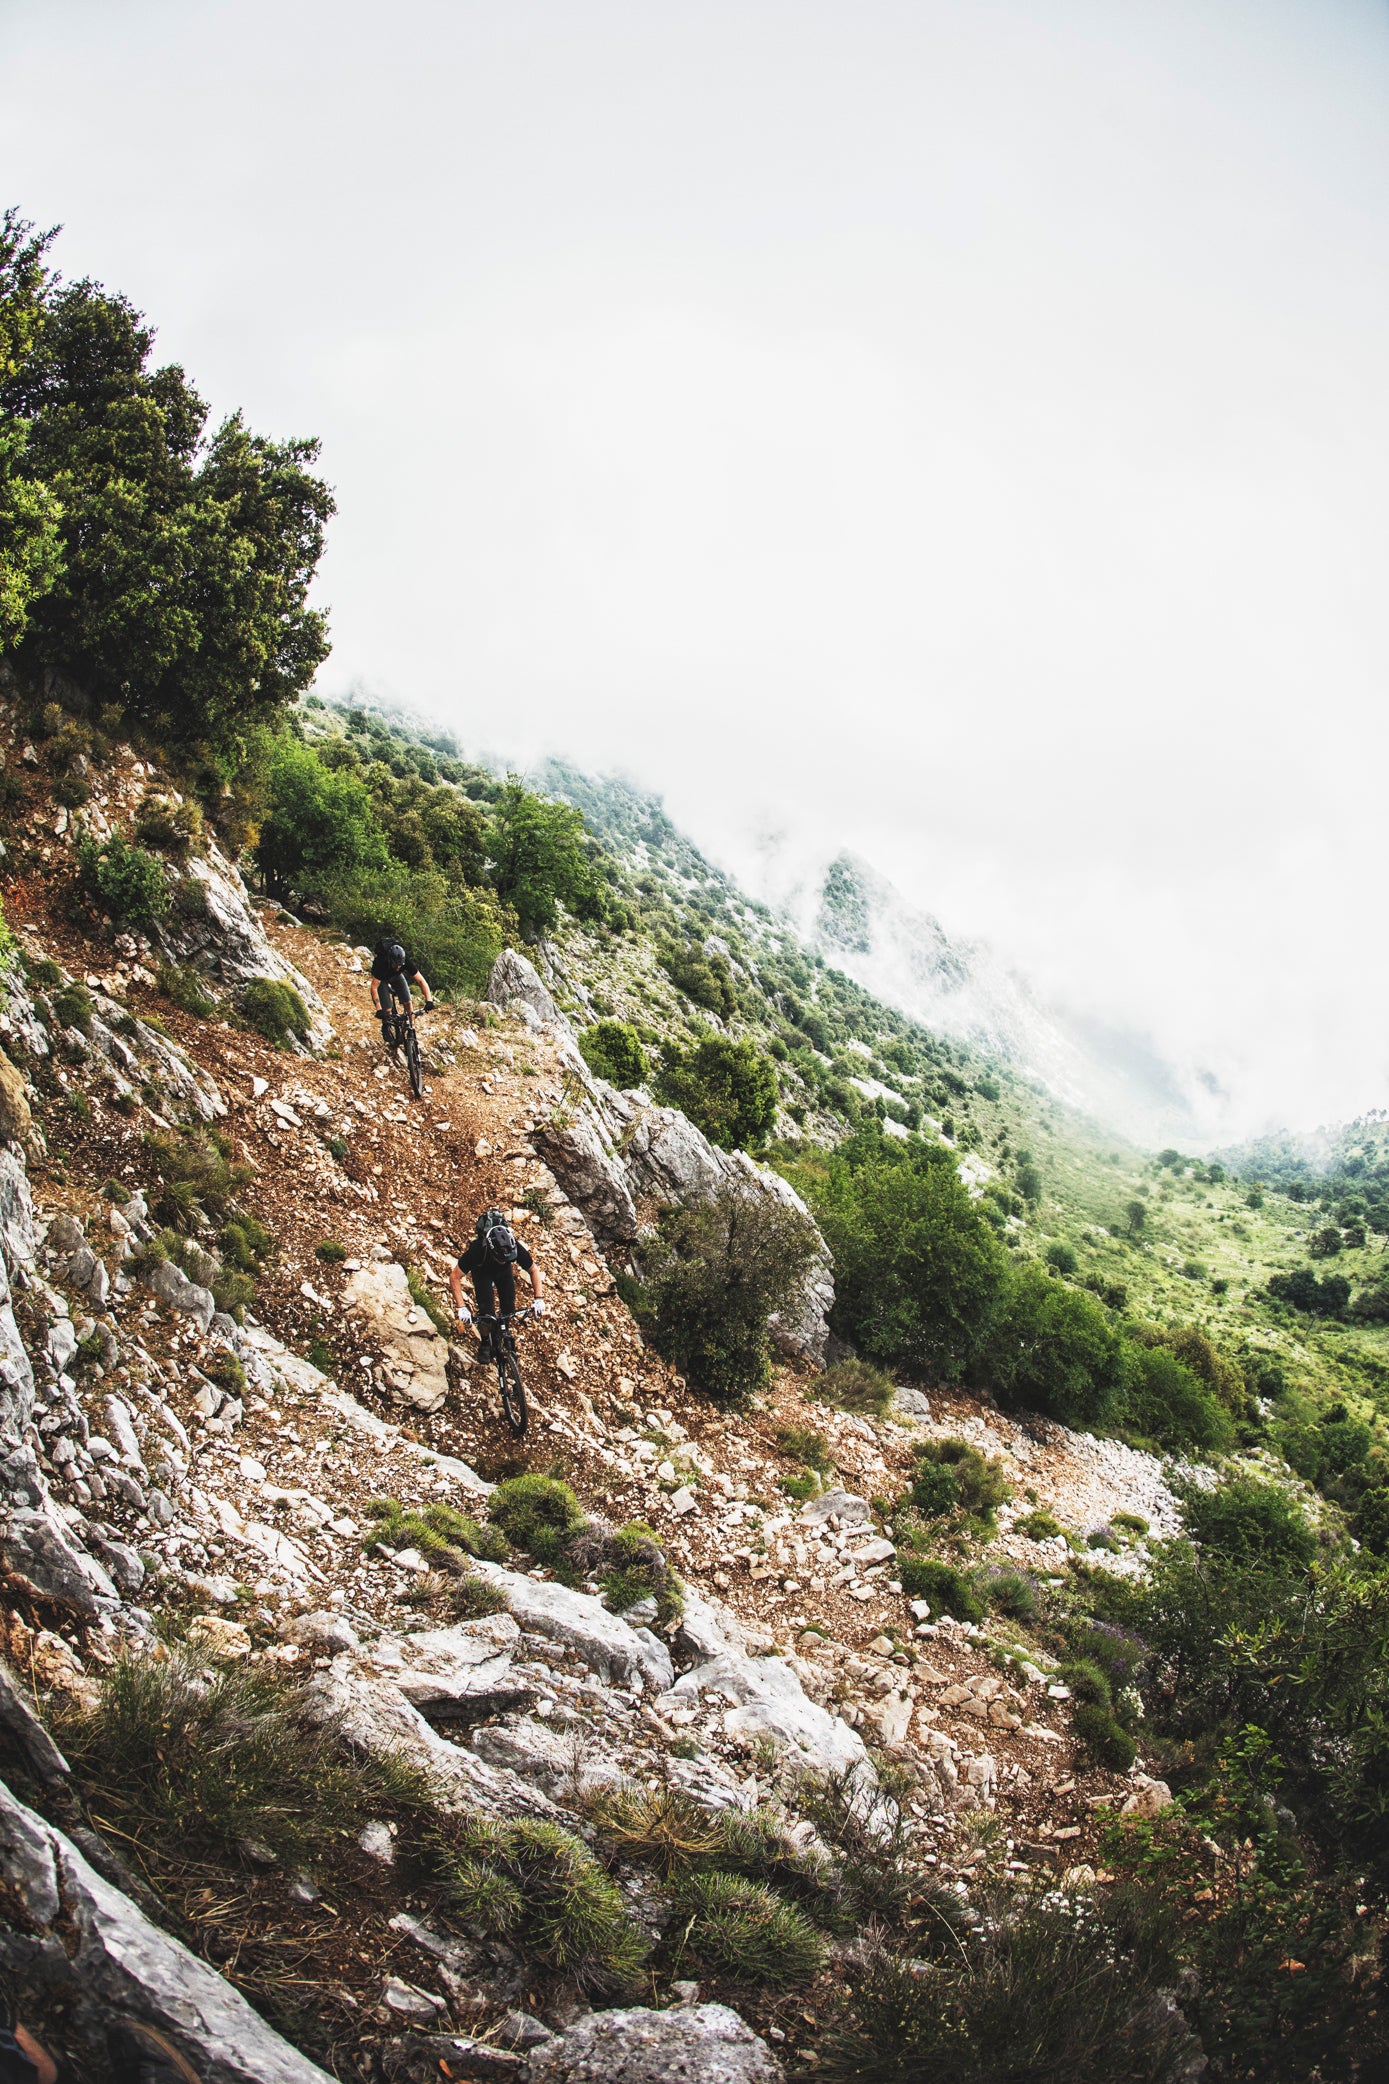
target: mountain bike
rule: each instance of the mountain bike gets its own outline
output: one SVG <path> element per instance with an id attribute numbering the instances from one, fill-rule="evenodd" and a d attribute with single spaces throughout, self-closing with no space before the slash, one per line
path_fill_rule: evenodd
<path id="1" fill-rule="evenodd" d="M 525 1321 L 533 1312 L 528 1308 L 520 1312 L 504 1313 L 479 1319 L 480 1325 L 492 1328 L 492 1358 L 496 1367 L 504 1416 L 511 1431 L 518 1438 L 526 1433 L 528 1421 L 526 1394 L 520 1371 L 512 1329 L 513 1324 Z"/>
<path id="2" fill-rule="evenodd" d="M 414 1022 L 414 1007 L 409 999 L 403 1002 L 395 1000 L 397 1009 L 392 1017 L 388 1047 L 400 1049 L 403 1055 L 412 1090 L 416 1098 L 421 1098 L 423 1093 L 423 1072 L 418 1040 Z M 427 1002 L 419 1008 L 422 1013 L 431 1009 Z"/>

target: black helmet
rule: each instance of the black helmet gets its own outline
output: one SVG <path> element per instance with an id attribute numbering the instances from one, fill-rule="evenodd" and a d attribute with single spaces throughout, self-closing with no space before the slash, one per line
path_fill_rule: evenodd
<path id="1" fill-rule="evenodd" d="M 407 960 L 405 949 L 398 943 L 392 943 L 387 952 L 387 959 L 392 968 L 398 970 L 404 968 Z"/>
<path id="2" fill-rule="evenodd" d="M 496 1262 L 509 1265 L 517 1259 L 517 1241 L 502 1212 L 494 1208 L 486 1211 L 478 1221 L 478 1235 L 483 1241 L 489 1257 Z"/>

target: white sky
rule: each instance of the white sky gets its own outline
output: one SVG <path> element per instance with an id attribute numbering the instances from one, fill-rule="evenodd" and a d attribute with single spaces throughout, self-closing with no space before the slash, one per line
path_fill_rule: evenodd
<path id="1" fill-rule="evenodd" d="M 854 847 L 957 931 L 986 935 L 1049 993 L 1209 1063 L 1240 1092 L 1243 1116 L 1311 1121 L 1389 1101 L 1389 975 L 1381 931 L 1389 309 L 1389 10 L 1368 0 L 563 0 L 197 0 L 0 0 L 0 195 L 64 231 L 60 264 L 128 291 L 215 403 L 271 433 L 319 432 L 340 505 L 322 585 L 337 643 L 324 688 L 363 683 L 449 720 L 464 741 L 619 766 L 664 791 L 671 813 L 731 866 L 752 873 L 759 835 L 783 833 L 788 862 Z"/>

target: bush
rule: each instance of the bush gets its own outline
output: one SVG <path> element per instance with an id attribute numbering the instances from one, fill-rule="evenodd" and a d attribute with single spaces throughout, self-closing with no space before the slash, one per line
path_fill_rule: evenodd
<path id="1" fill-rule="evenodd" d="M 1219 1453 L 1228 1451 L 1234 1443 L 1235 1427 L 1230 1412 L 1174 1353 L 1161 1346 L 1150 1347 L 1126 1341 L 1123 1353 L 1124 1387 L 1120 1417 L 1130 1430 L 1169 1449 Z"/>
<path id="2" fill-rule="evenodd" d="M 752 1042 L 709 1035 L 684 1052 L 668 1049 L 654 1083 L 658 1099 L 682 1110 L 711 1141 L 725 1149 L 756 1149 L 765 1141 L 775 1122 L 779 1091 L 774 1065 Z"/>
<path id="3" fill-rule="evenodd" d="M 367 1549 L 382 1541 L 397 1549 L 413 1547 L 438 1564 L 446 1564 L 451 1554 L 502 1562 L 511 1553 L 504 1535 L 494 1527 L 484 1527 L 441 1501 L 409 1510 L 393 1497 L 383 1497 L 370 1501 L 365 1512 L 371 1524 L 362 1540 Z"/>
<path id="4" fill-rule="evenodd" d="M 311 1031 L 311 1020 L 303 999 L 293 987 L 281 982 L 262 978 L 253 980 L 241 994 L 240 1009 L 246 1020 L 276 1046 L 285 1046 L 293 1039 L 306 1040 Z"/>
<path id="5" fill-rule="evenodd" d="M 816 1382 L 812 1393 L 817 1400 L 826 1402 L 848 1411 L 868 1414 L 882 1418 L 889 1414 L 894 1400 L 894 1385 L 889 1375 L 861 1360 L 852 1359 L 836 1363 L 825 1369 Z"/>
<path id="6" fill-rule="evenodd" d="M 454 1915 L 486 1936 L 501 1939 L 538 1963 L 588 1989 L 624 1986 L 637 1974 L 648 1947 L 629 1915 L 622 1894 L 581 1840 L 555 1823 L 527 1820 L 504 1822 L 468 1817 L 455 1821 L 445 1831 L 438 1864 Z"/>
<path id="7" fill-rule="evenodd" d="M 961 1502 L 960 1485 L 955 1471 L 947 1465 L 926 1463 L 917 1474 L 912 1483 L 908 1495 L 911 1506 L 926 1518 L 940 1518 L 954 1512 Z"/>
<path id="8" fill-rule="evenodd" d="M 100 845 L 87 834 L 78 841 L 76 852 L 79 884 L 97 904 L 114 918 L 147 929 L 168 915 L 170 895 L 164 864 L 154 855 L 116 835 Z"/>
<path id="9" fill-rule="evenodd" d="M 74 980 L 54 993 L 51 1002 L 54 1016 L 61 1027 L 74 1027 L 84 1035 L 90 1035 L 92 1027 L 93 1005 L 87 988 Z"/>
<path id="10" fill-rule="evenodd" d="M 919 1472 L 911 1494 L 913 1504 L 918 1504 L 917 1484 L 927 1485 L 941 1470 L 948 1470 L 954 1479 L 956 1495 L 961 1509 L 991 1526 L 997 1507 L 1011 1497 L 1012 1491 L 999 1461 L 984 1456 L 961 1438 L 926 1441 L 917 1451 Z"/>
<path id="11" fill-rule="evenodd" d="M 468 887 L 436 869 L 408 869 L 393 862 L 384 868 L 343 871 L 323 879 L 314 893 L 334 924 L 353 942 L 375 943 L 388 920 L 436 992 L 479 997 L 485 991 L 490 971 L 506 940 L 506 921 L 490 892 Z"/>
<path id="12" fill-rule="evenodd" d="M 192 971 L 170 964 L 160 965 L 157 975 L 160 990 L 167 999 L 181 1010 L 197 1018 L 206 1019 L 217 1013 L 217 1002 L 207 991 L 201 979 Z"/>
<path id="13" fill-rule="evenodd" d="M 330 769 L 310 746 L 287 736 L 274 745 L 266 778 L 264 810 L 255 849 L 256 861 L 272 894 L 283 898 L 292 894 L 317 895 L 327 880 L 354 871 L 386 868 L 390 856 L 368 789 L 354 773 Z"/>
<path id="14" fill-rule="evenodd" d="M 1179 2011 L 1160 2001 L 1121 1919 L 1094 1905 L 1082 1909 L 1054 1892 L 1029 1899 L 986 1902 L 978 1922 L 962 1935 L 947 1913 L 914 1932 L 910 1954 L 897 1957 L 880 1945 L 869 1948 L 845 1992 L 846 2016 L 831 2027 L 820 2047 L 816 2074 L 828 2084 L 924 2084 L 924 2080 L 950 2079 L 952 2084 L 1158 2084 L 1177 2073 L 1173 2056 L 1187 2039 Z"/>
<path id="15" fill-rule="evenodd" d="M 1013 1269 L 1004 1284 L 1001 1301 L 974 1372 L 1005 1408 L 1035 1408 L 1069 1425 L 1087 1426 L 1109 1422 L 1118 1407 L 1123 1376 L 1121 1341 L 1104 1310 L 1087 1295 L 1057 1281 L 1034 1264 Z"/>
<path id="16" fill-rule="evenodd" d="M 602 1020 L 582 1031 L 579 1037 L 579 1047 L 585 1061 L 594 1073 L 619 1089 L 625 1090 L 643 1086 L 649 1074 L 650 1066 L 636 1029 L 630 1023 L 614 1020 Z"/>
<path id="17" fill-rule="evenodd" d="M 686 1919 L 685 1944 L 691 1954 L 709 1969 L 746 1981 L 773 1984 L 806 1979 L 818 1971 L 827 1956 L 827 1943 L 802 1912 L 759 1881 L 722 1873 L 691 1875 L 679 1893 L 679 1912 Z"/>
<path id="18" fill-rule="evenodd" d="M 515 1545 L 528 1551 L 538 1562 L 550 1566 L 562 1579 L 578 1576 L 569 1556 L 570 1545 L 588 1524 L 574 1492 L 562 1481 L 536 1473 L 529 1473 L 501 1481 L 490 1498 L 489 1519 Z"/>
<path id="19" fill-rule="evenodd" d="M 874 1361 L 907 1368 L 926 1379 L 956 1380 L 965 1372 L 987 1327 L 1006 1264 L 1005 1254 L 963 1187 L 949 1151 L 919 1144 L 893 1146 L 876 1123 L 851 1135 L 826 1161 L 789 1171 L 803 1186 L 834 1258 L 836 1290 L 832 1326 Z"/>
<path id="20" fill-rule="evenodd" d="M 1014 1569 L 988 1573 L 982 1584 L 982 1590 L 990 1610 L 1022 1623 L 1036 1621 L 1040 1606 L 1040 1597 L 1036 1581 L 1025 1573 Z"/>
<path id="21" fill-rule="evenodd" d="M 1061 1666 L 1057 1674 L 1059 1681 L 1069 1687 L 1077 1701 L 1108 1708 L 1112 1705 L 1112 1693 L 1109 1679 L 1099 1665 L 1089 1660 L 1081 1659 Z"/>
<path id="22" fill-rule="evenodd" d="M 679 1579 L 671 1569 L 654 1529 L 644 1522 L 632 1522 L 603 1538 L 601 1555 L 596 1559 L 596 1570 L 606 1606 L 621 1614 L 648 1597 L 656 1599 L 656 1625 L 667 1629 L 678 1620 L 683 1608 L 682 1590 Z M 570 1549 L 576 1564 L 582 1566 L 584 1537 L 580 1536 Z"/>
<path id="23" fill-rule="evenodd" d="M 1274 1484 L 1239 1475 L 1209 1491 L 1190 1486 L 1179 1490 L 1188 1534 L 1203 1547 L 1232 1560 L 1296 1569 L 1306 1568 L 1316 1553 L 1317 1535 L 1294 1500 Z"/>
<path id="24" fill-rule="evenodd" d="M 144 1656 L 119 1659 L 103 1681 L 100 1703 L 89 1712 L 63 1718 L 62 1747 L 94 1809 L 142 1848 L 183 1863 L 192 1851 L 238 1858 L 248 1840 L 259 1842 L 284 1861 L 301 1861 L 329 1848 L 383 1800 L 422 1805 L 428 1790 L 406 1767 L 344 1754 L 335 1731 L 312 1726 L 299 1687 L 264 1666 L 208 1672 L 206 1655 L 175 1652 L 161 1663 Z"/>
<path id="25" fill-rule="evenodd" d="M 953 1615 L 956 1619 L 977 1623 L 984 1618 L 985 1608 L 972 1581 L 958 1569 L 934 1559 L 904 1556 L 899 1559 L 898 1574 L 906 1597 L 928 1600 L 933 1612 Z"/>
<path id="26" fill-rule="evenodd" d="M 695 1004 L 725 1020 L 732 1018 L 737 1009 L 737 996 L 727 962 L 721 957 L 707 958 L 699 947 L 671 949 L 661 958 L 661 965 L 677 988 Z"/>
<path id="27" fill-rule="evenodd" d="M 348 1256 L 346 1247 L 338 1240 L 322 1240 L 315 1247 L 315 1256 L 322 1262 L 329 1264 L 341 1263 Z"/>
<path id="28" fill-rule="evenodd" d="M 1042 1255 L 1046 1264 L 1062 1275 L 1073 1275 L 1078 1269 L 1078 1258 L 1073 1246 L 1063 1240 L 1052 1240 L 1046 1246 Z"/>
<path id="29" fill-rule="evenodd" d="M 1015 1522 L 1015 1530 L 1033 1540 L 1040 1541 L 1053 1538 L 1064 1533 L 1064 1527 L 1048 1510 L 1038 1508 Z"/>
<path id="30" fill-rule="evenodd" d="M 1127 1773 L 1137 1755 L 1137 1747 L 1132 1737 L 1120 1725 L 1109 1708 L 1094 1702 L 1082 1701 L 1075 1709 L 1072 1720 L 1075 1733 L 1099 1763 L 1115 1773 Z"/>
<path id="31" fill-rule="evenodd" d="M 739 1403 L 769 1378 L 769 1318 L 788 1304 L 817 1253 L 813 1226 L 791 1207 L 724 1191 L 711 1200 L 667 1213 L 654 1244 L 643 1248 L 645 1271 L 642 1283 L 618 1283 L 658 1350 L 706 1393 L 725 1403 Z"/>
<path id="32" fill-rule="evenodd" d="M 136 813 L 135 828 L 137 837 L 145 846 L 171 852 L 181 857 L 200 849 L 203 839 L 203 814 L 196 801 L 186 800 L 176 803 L 166 794 L 146 794 Z"/>
<path id="33" fill-rule="evenodd" d="M 502 901 L 514 910 L 524 934 L 531 938 L 554 930 L 561 902 L 580 915 L 593 907 L 597 887 L 587 848 L 587 832 L 582 813 L 569 804 L 548 800 L 527 790 L 512 776 L 498 797 L 487 836 L 493 883 Z"/>
<path id="34" fill-rule="evenodd" d="M 239 1178 L 230 1165 L 224 1147 L 214 1132 L 199 1127 L 168 1131 L 151 1131 L 144 1139 L 144 1150 L 159 1182 L 149 1204 L 155 1220 L 175 1232 L 187 1233 L 196 1227 L 199 1211 L 225 1217 Z"/>

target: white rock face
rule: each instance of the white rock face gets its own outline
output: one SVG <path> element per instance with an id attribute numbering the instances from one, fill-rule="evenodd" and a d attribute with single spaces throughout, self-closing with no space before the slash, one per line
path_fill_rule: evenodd
<path id="1" fill-rule="evenodd" d="M 489 1563 L 480 1562 L 474 1567 L 505 1593 L 510 1611 L 523 1628 L 570 1645 L 603 1680 L 630 1685 L 636 1676 L 659 1693 L 669 1688 L 675 1675 L 668 1651 L 648 1630 L 636 1630 L 604 1607 L 598 1598 L 551 1582 L 541 1582 Z"/>
<path id="2" fill-rule="evenodd" d="M 814 1771 L 827 1774 L 859 1769 L 871 1777 L 872 1771 L 862 1739 L 847 1725 L 808 1699 L 792 1667 L 779 1657 L 751 1658 L 730 1649 L 684 1674 L 656 1706 L 663 1714 L 696 1704 L 702 1692 L 714 1694 L 731 1704 L 723 1720 L 726 1733 L 750 1742 L 764 1735 Z"/>
<path id="3" fill-rule="evenodd" d="M 366 1320 L 381 1350 L 385 1384 L 424 1412 L 439 1409 L 448 1394 L 447 1346 L 424 1311 L 413 1303 L 404 1266 L 392 1261 L 371 1261 L 350 1276 L 343 1293 L 347 1307 Z"/>
<path id="4" fill-rule="evenodd" d="M 545 2042 L 529 2056 L 529 2076 L 534 2084 L 781 2084 L 783 2070 L 762 2039 L 729 2007 L 713 2003 L 656 2010 L 638 2007 L 594 2013 L 578 2020 L 559 2037 Z"/>
<path id="5" fill-rule="evenodd" d="M 161 939 L 174 959 L 200 967 L 228 984 L 243 985 L 259 978 L 285 983 L 299 993 L 311 1018 L 310 1047 L 320 1049 L 332 1038 L 333 1030 L 322 1002 L 308 980 L 271 944 L 251 908 L 244 880 L 213 841 L 204 855 L 190 858 L 187 874 L 200 885 L 205 909 L 201 917 L 174 916 L 162 930 Z"/>
<path id="6" fill-rule="evenodd" d="M 0 1875 L 33 1924 L 32 1934 L 0 1924 L 0 1963 L 70 2004 L 81 2027 L 97 2031 L 103 2020 L 120 2013 L 151 2024 L 171 2040 L 207 2084 L 330 2084 L 324 2072 L 280 2038 L 218 1973 L 157 1927 L 128 1899 L 96 1873 L 65 1835 L 30 1811 L 0 1783 Z"/>

